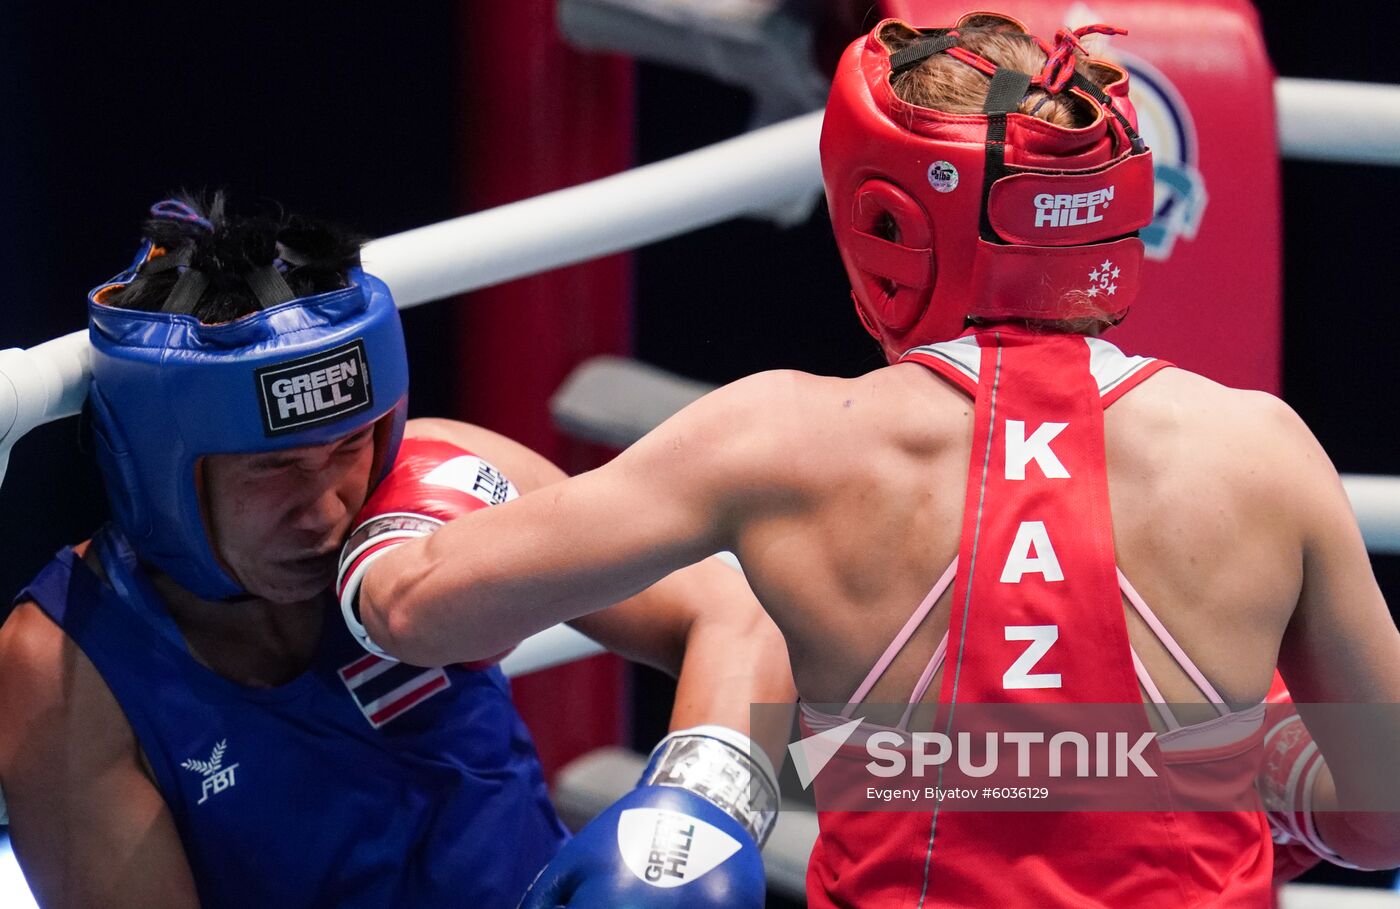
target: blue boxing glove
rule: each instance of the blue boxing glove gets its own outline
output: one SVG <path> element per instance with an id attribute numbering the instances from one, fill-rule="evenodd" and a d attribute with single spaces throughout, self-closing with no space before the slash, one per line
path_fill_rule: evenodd
<path id="1" fill-rule="evenodd" d="M 585 826 L 540 873 L 520 904 L 522 909 L 680 909 L 743 909 L 765 905 L 765 877 L 760 851 L 776 818 L 778 795 L 775 775 L 765 756 L 743 734 L 720 726 L 702 726 L 669 734 L 654 750 L 638 786 Z"/>

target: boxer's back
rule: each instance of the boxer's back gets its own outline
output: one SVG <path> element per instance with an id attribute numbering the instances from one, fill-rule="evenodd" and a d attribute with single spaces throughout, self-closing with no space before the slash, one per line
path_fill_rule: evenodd
<path id="1" fill-rule="evenodd" d="M 1261 700 L 1272 678 L 1280 639 L 1300 592 L 1303 562 L 1303 510 L 1316 461 L 1327 467 L 1325 456 L 1293 413 L 1272 395 L 1229 389 L 1183 370 L 1166 369 L 1148 379 L 1105 410 L 1106 450 L 1115 545 L 1119 565 L 1181 645 L 1230 704 L 1241 706 Z M 965 394 L 918 365 L 904 363 L 851 380 L 791 376 L 792 420 L 801 420 L 811 441 L 787 469 L 807 481 L 809 498 L 820 503 L 747 526 L 738 552 L 754 588 L 787 635 L 800 693 L 811 702 L 844 703 L 915 607 L 958 552 L 973 425 L 973 404 Z M 948 626 L 948 592 L 868 697 L 872 702 L 902 702 Z M 1131 641 L 1169 703 L 1203 702 L 1201 694 L 1144 624 L 1127 609 Z"/>

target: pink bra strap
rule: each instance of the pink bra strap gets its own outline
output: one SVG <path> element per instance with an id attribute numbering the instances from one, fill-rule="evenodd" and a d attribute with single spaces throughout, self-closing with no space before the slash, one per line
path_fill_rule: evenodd
<path id="1" fill-rule="evenodd" d="M 1140 683 L 1148 695 L 1149 699 L 1169 731 L 1181 728 L 1179 723 L 1170 709 L 1166 704 L 1163 696 L 1143 664 L 1135 648 L 1130 646 L 1130 652 L 1135 672 Z"/>
<path id="2" fill-rule="evenodd" d="M 958 560 L 955 558 L 911 616 L 870 671 L 841 712 L 842 718 L 849 718 L 856 706 L 863 701 L 909 640 L 955 577 Z M 939 653 L 946 649 L 946 635 L 945 644 Z"/>
<path id="3" fill-rule="evenodd" d="M 926 666 L 917 684 L 902 715 L 897 728 L 902 729 L 907 728 L 909 719 L 915 707 L 920 703 L 931 683 L 933 678 L 941 667 L 946 656 L 949 638 L 949 634 L 945 632 L 931 659 Z"/>
<path id="4" fill-rule="evenodd" d="M 1133 587 L 1120 568 L 1117 572 L 1120 589 L 1145 623 L 1190 678 L 1199 690 L 1222 716 L 1230 712 L 1223 699 L 1217 692 Z M 1140 663 L 1134 653 L 1135 665 Z"/>

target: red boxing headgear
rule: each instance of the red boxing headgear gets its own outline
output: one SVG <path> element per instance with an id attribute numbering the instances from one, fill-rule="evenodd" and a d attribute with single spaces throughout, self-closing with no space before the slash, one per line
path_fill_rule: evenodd
<path id="1" fill-rule="evenodd" d="M 949 29 L 921 30 L 921 39 L 892 55 L 876 37 L 891 19 L 849 46 L 838 65 L 823 125 L 820 156 L 833 228 L 861 319 L 892 360 L 911 347 L 957 336 L 968 319 L 1068 319 L 1092 316 L 1123 317 L 1136 294 L 1144 247 L 1136 232 L 1152 220 L 1154 181 L 1151 155 L 1137 134 L 1125 70 L 1095 58 L 1088 64 L 1102 79 L 1102 86 L 1074 71 L 1073 49 L 1086 32 L 1118 33 L 1102 25 L 1058 34 L 1055 47 L 1029 35 L 1020 21 L 995 13 L 971 13 Z M 916 67 L 935 53 L 946 53 L 992 77 L 982 114 L 947 113 L 914 105 L 896 96 L 891 75 Z M 1003 68 L 960 45 L 960 29 L 989 28 L 1037 42 L 1050 59 L 1038 75 Z M 1062 127 L 1016 111 L 1030 88 L 1072 94 L 1098 112 L 1092 123 L 1080 128 Z M 877 234 L 885 217 L 895 226 L 894 241 Z"/>

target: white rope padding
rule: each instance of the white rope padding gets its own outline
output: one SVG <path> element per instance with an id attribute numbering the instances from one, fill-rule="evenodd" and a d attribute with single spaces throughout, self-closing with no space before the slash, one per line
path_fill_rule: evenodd
<path id="1" fill-rule="evenodd" d="M 606 651 L 603 646 L 566 625 L 560 624 L 527 638 L 500 665 L 507 676 L 516 677 L 571 662 Z"/>
<path id="2" fill-rule="evenodd" d="M 1281 909 L 1400 909 L 1400 894 L 1383 890 L 1357 887 L 1346 887 L 1310 884 L 1288 884 L 1282 890 Z"/>
<path id="3" fill-rule="evenodd" d="M 364 250 L 365 265 L 389 284 L 402 308 L 630 249 L 743 215 L 787 213 L 808 203 L 821 186 L 817 144 L 822 114 L 816 112 L 701 149 L 610 177 L 372 241 Z M 1400 165 L 1400 86 L 1285 78 L 1274 83 L 1282 154 L 1289 157 Z M 83 399 L 88 373 L 84 331 L 26 350 L 0 350 L 0 482 L 11 445 L 35 426 L 76 413 Z"/>
<path id="4" fill-rule="evenodd" d="M 809 198 L 821 185 L 817 145 L 822 115 L 818 111 L 698 150 L 602 179 L 373 241 L 364 249 L 365 268 L 385 280 L 402 308 L 623 251 L 741 216 L 786 209 Z"/>
<path id="5" fill-rule="evenodd" d="M 1287 158 L 1357 164 L 1400 165 L 1400 86 L 1343 81 L 1293 78 L 1280 78 L 1274 83 L 1281 154 Z"/>
<path id="6" fill-rule="evenodd" d="M 85 398 L 90 372 L 91 351 L 86 331 L 77 331 L 26 350 L 15 348 L 0 350 L 0 483 L 4 480 L 10 449 L 17 440 L 34 428 L 47 422 L 78 413 Z"/>

